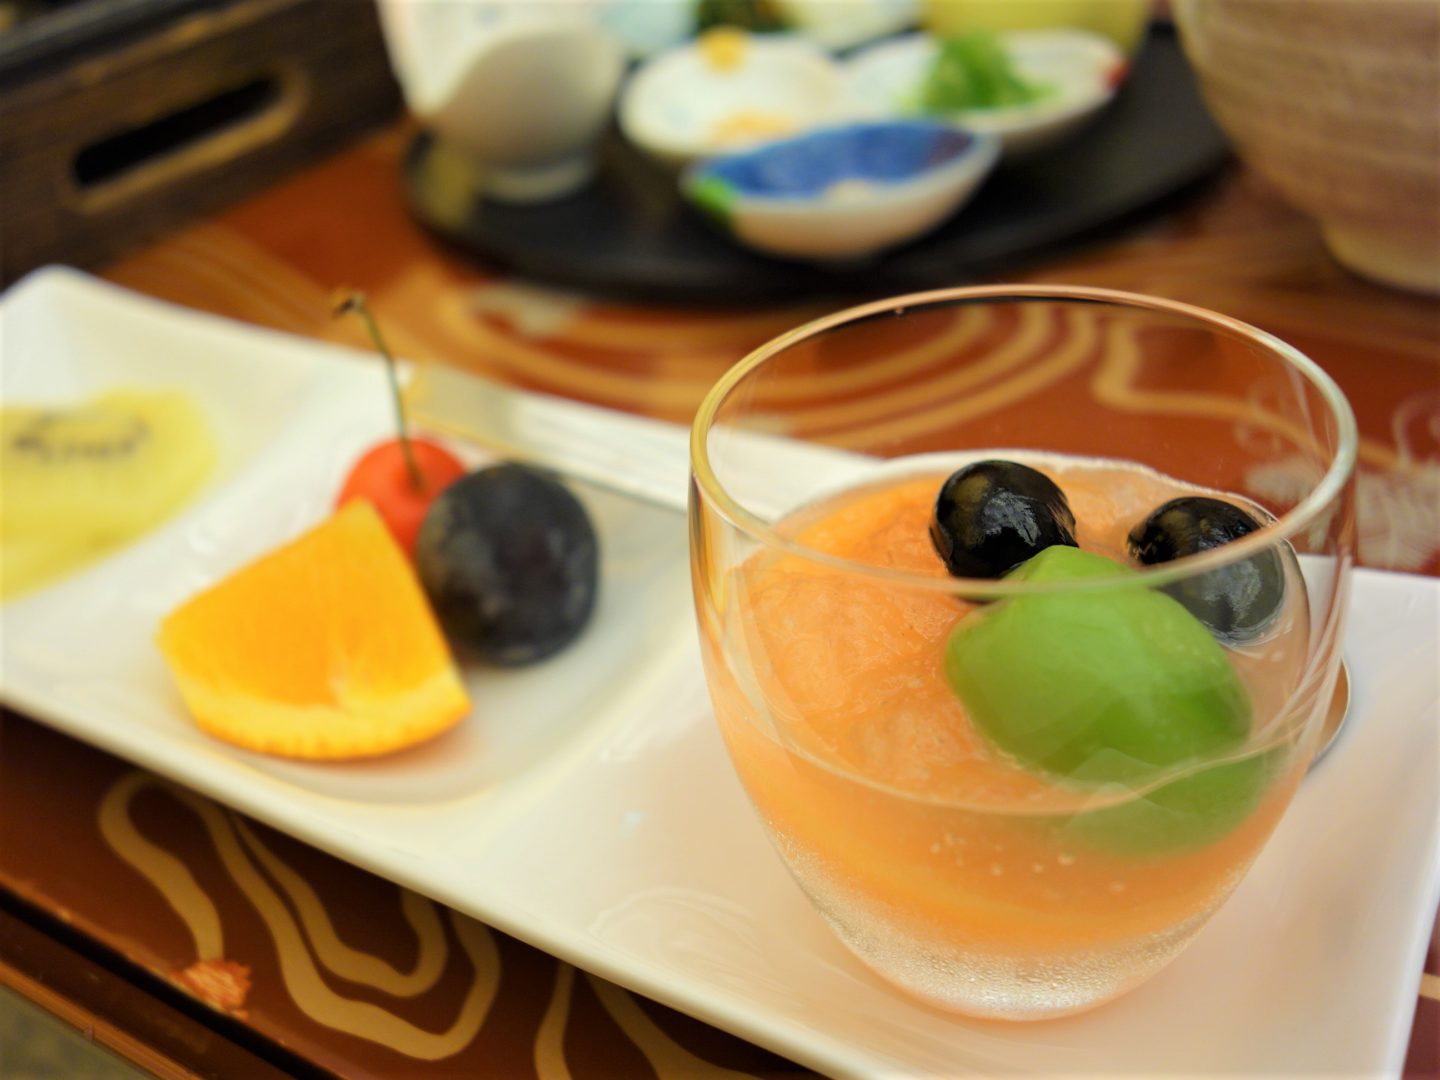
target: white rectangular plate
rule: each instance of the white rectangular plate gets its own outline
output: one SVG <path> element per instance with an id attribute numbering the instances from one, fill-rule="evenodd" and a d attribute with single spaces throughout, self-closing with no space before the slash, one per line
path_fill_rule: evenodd
<path id="1" fill-rule="evenodd" d="M 0 691 L 7 703 L 76 737 L 163 774 L 354 863 L 415 889 L 583 967 L 832 1075 L 880 1077 L 1012 1072 L 1049 1074 L 1398 1073 L 1440 883 L 1436 768 L 1439 722 L 1440 582 L 1402 575 L 1357 572 L 1347 650 L 1354 687 L 1353 715 L 1340 743 L 1305 783 L 1290 814 L 1235 896 L 1184 955 L 1141 990 L 1083 1017 L 1030 1025 L 967 1021 L 920 1007 L 872 977 L 824 928 L 769 847 L 733 775 L 709 713 L 690 612 L 684 517 L 591 487 L 579 490 L 599 522 L 606 569 L 598 614 L 578 645 L 552 661 L 522 672 L 471 675 L 477 712 L 457 731 L 428 746 L 365 765 L 301 765 L 241 752 L 202 736 L 188 720 L 151 641 L 158 618 L 188 594 L 323 517 L 344 470 L 364 446 L 388 433 L 389 410 L 373 359 L 170 307 L 63 270 L 30 276 L 0 300 L 0 372 L 6 401 L 77 398 L 111 385 L 163 384 L 188 388 L 211 411 L 226 448 L 222 473 L 180 517 L 93 567 L 3 608 Z M 563 402 L 524 397 L 547 424 L 596 415 Z"/>

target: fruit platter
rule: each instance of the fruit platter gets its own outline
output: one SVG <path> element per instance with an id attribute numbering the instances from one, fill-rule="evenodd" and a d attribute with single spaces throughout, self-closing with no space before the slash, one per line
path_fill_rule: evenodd
<path id="1" fill-rule="evenodd" d="M 1357 573 L 1348 653 L 1355 689 L 1353 719 L 1336 751 L 1307 778 L 1289 815 L 1239 891 L 1191 948 L 1142 992 L 1082 1018 L 1009 1028 L 945 1015 L 892 992 L 832 939 L 773 854 L 725 756 L 699 667 L 683 506 L 687 432 L 438 370 L 425 399 L 428 371 L 171 307 L 62 269 L 25 279 L 0 300 L 6 408 L 75 409 L 62 430 L 34 432 L 26 445 L 96 510 L 107 498 L 89 470 L 141 464 L 135 413 L 150 431 L 175 430 L 195 470 L 154 479 L 156 508 L 104 542 L 91 537 L 3 603 L 4 704 L 606 977 L 829 1074 L 867 1077 L 981 1072 L 1382 1071 L 1396 1067 L 1406 1039 L 1392 1019 L 1408 1009 L 1415 988 L 1397 976 L 1428 932 L 1437 877 L 1431 769 L 1437 734 L 1420 658 L 1435 650 L 1435 583 L 1365 571 Z M 540 605 L 487 623 L 470 595 L 487 572 L 476 519 L 550 534 L 541 556 L 563 567 L 557 591 L 526 590 Z M 1116 541 L 1143 561 L 1194 541 L 1203 506 L 1168 507 Z M 301 739 L 321 698 L 360 714 L 359 740 Z M 1196 634 L 1247 636 L 1283 616 L 1264 595 L 1254 610 Z M 1084 486 L 1065 482 L 1077 526 L 1052 507 L 1045 528 L 1084 528 Z M 960 478 L 948 529 L 961 532 L 976 500 Z M 1360 957 L 1342 929 L 1364 923 L 1370 936 Z M 391 723 L 399 696 L 424 724 Z M 398 411 L 386 382 L 415 381 Z M 1027 492 L 1030 478 L 1007 471 L 1002 488 Z M 831 462 L 838 483 L 850 466 L 841 454 Z M 520 491 L 525 514 L 502 509 Z M 1061 543 L 1062 560 L 1087 556 Z"/>
<path id="2" fill-rule="evenodd" d="M 93 672 L 127 672 L 120 684 L 97 678 L 63 692 L 127 696 L 131 675 L 166 690 L 166 708 L 143 710 L 156 721 L 178 704 L 188 721 L 177 733 L 216 749 L 233 746 L 252 769 L 334 794 L 385 799 L 476 797 L 591 725 L 605 697 L 636 675 L 644 659 L 635 650 L 670 641 L 688 618 L 684 533 L 655 527 L 674 513 L 511 465 L 464 441 L 417 437 L 409 445 L 431 490 L 421 497 L 412 490 L 385 370 L 374 355 L 346 362 L 280 338 L 264 357 L 193 371 L 170 355 L 163 324 L 130 354 L 139 358 L 98 374 L 102 383 L 131 389 L 91 395 L 82 388 L 97 374 L 83 358 L 103 354 L 103 342 L 84 329 L 73 361 L 6 367 L 6 403 L 72 401 L 85 437 L 92 438 L 96 414 L 172 405 L 203 452 L 184 451 L 193 473 L 152 478 L 177 506 L 102 544 L 89 533 L 114 529 L 94 512 L 109 476 L 80 476 L 88 562 L 72 558 L 6 600 L 6 630 L 17 656 L 88 655 L 101 647 L 47 614 L 77 603 L 95 619 L 104 614 L 144 622 Z M 470 558 L 459 574 L 448 552 L 476 537 L 456 523 L 486 501 L 515 499 L 517 485 L 528 504 L 538 487 L 569 534 L 560 579 L 574 597 L 533 589 L 515 565 L 503 568 L 523 588 L 498 634 L 458 598 L 484 559 Z M 419 730 L 333 747 L 295 734 L 333 717 L 302 715 L 317 700 L 382 721 L 389 699 L 432 695 L 434 712 Z M 114 301 L 124 294 L 59 270 L 38 276 L 41 296 L 80 293 Z M 44 334 L 46 319 L 6 319 L 5 338 L 26 355 L 32 327 Z M 284 499 L 261 494 L 274 468 L 290 474 Z M 523 727 L 504 723 L 499 716 L 519 706 L 530 714 Z M 27 525 L 7 500 L 6 533 Z M 523 530 L 556 524 L 519 515 L 509 519 Z M 137 580 L 156 583 L 137 597 L 125 583 Z M 157 452 L 184 447 L 159 438 Z M 197 352 L 217 347 L 202 334 Z M 289 741 L 270 738 L 278 726 Z"/>

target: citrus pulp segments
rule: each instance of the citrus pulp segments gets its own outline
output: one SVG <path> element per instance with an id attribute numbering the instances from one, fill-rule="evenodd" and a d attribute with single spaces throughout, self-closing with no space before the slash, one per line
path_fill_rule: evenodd
<path id="1" fill-rule="evenodd" d="M 449 728 L 469 712 L 469 701 L 448 647 L 413 570 L 370 503 L 355 500 L 315 528 L 238 571 L 181 605 L 162 622 L 158 641 L 189 710 L 203 730 L 247 748 L 294 757 L 334 759 L 374 756 L 416 743 Z"/>

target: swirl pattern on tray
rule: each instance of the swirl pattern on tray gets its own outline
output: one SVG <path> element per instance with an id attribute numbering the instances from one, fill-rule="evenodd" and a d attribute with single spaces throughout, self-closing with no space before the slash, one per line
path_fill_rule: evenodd
<path id="1" fill-rule="evenodd" d="M 387 946 L 400 940 L 409 955 L 405 964 L 346 943 L 335 918 L 345 898 L 344 879 L 362 872 L 327 859 L 317 874 L 312 852 L 308 871 L 291 864 L 259 826 L 209 800 L 148 773 L 136 770 L 123 773 L 100 794 L 94 821 L 111 852 L 140 875 L 176 915 L 188 935 L 194 961 L 165 973 L 175 985 L 211 1005 L 287 1042 L 297 1035 L 294 1018 L 277 1024 L 274 989 L 267 987 L 264 1007 L 248 1009 L 257 947 L 274 955 L 285 996 L 305 1023 L 359 1040 L 413 1062 L 477 1063 L 495 1058 L 498 1037 L 512 1042 L 511 1054 L 527 1042 L 534 1075 L 543 1080 L 587 1075 L 586 1063 L 573 1060 L 575 1039 L 621 1038 L 657 1077 L 741 1078 L 757 1075 L 722 1064 L 727 1058 L 760 1060 L 768 1073 L 781 1062 L 714 1031 L 697 1047 L 682 1041 L 702 1025 L 641 1001 L 620 987 L 539 954 L 522 957 L 527 968 L 539 958 L 553 980 L 545 995 L 507 987 L 502 950 L 524 949 L 476 921 L 397 886 L 400 920 L 372 927 Z M 203 887 L 191 867 L 197 853 L 151 839 L 135 807 L 144 799 L 161 800 L 193 817 L 226 874 L 222 889 Z M 240 898 L 264 927 L 264 935 L 227 935 L 227 927 L 243 921 L 235 909 Z M 496 1010 L 502 987 L 512 992 L 510 1006 Z M 719 1062 L 704 1055 L 706 1045 L 722 1045 Z M 523 1017 L 515 1017 L 514 1002 L 523 999 L 528 1006 Z M 505 1012 L 506 1035 L 498 1034 L 499 1012 Z M 476 1040 L 489 1024 L 489 1039 Z"/>

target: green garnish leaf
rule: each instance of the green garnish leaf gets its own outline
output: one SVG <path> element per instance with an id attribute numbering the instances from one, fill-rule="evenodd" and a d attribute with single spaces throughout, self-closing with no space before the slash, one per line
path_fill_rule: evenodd
<path id="1" fill-rule="evenodd" d="M 1030 104 L 1045 97 L 1051 90 L 1044 85 L 1027 80 L 1016 71 L 1014 63 L 999 36 L 993 32 L 978 31 L 942 41 L 920 90 L 921 111 L 933 114 L 943 114 L 966 110 L 1010 107 Z"/>
<path id="2" fill-rule="evenodd" d="M 691 184 L 688 189 L 688 194 L 696 206 L 723 226 L 729 227 L 737 194 L 735 188 L 721 177 L 711 175 L 703 177 Z"/>

